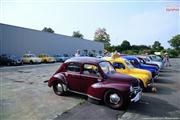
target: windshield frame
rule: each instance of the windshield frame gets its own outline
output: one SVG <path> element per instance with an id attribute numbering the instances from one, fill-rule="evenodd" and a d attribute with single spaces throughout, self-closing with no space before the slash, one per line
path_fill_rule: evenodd
<path id="1" fill-rule="evenodd" d="M 116 71 L 112 64 L 110 62 L 106 61 L 101 61 L 101 63 L 100 61 L 98 65 L 99 67 L 103 73 L 103 74 L 107 75 L 116 73 Z M 108 68 L 106 72 L 103 68 L 102 69 L 103 65 L 102 67 L 103 63 L 109 63 L 105 65 L 110 65 L 109 66 L 110 67 L 112 68 Z M 106 66 L 104 66 L 106 67 L 108 67 Z M 111 70 L 110 71 L 110 69 L 111 69 Z"/>
<path id="2" fill-rule="evenodd" d="M 128 69 L 132 69 L 135 68 L 128 60 L 124 60 L 125 63 Z"/>

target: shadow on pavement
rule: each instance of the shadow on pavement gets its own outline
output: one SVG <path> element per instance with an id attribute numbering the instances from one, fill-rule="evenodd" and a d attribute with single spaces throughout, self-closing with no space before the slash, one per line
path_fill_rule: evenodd
<path id="1" fill-rule="evenodd" d="M 175 92 L 177 91 L 169 87 L 161 86 L 157 86 L 157 92 L 154 94 L 161 95 L 169 95 L 174 93 Z"/>
<path id="2" fill-rule="evenodd" d="M 180 117 L 180 112 L 177 116 L 173 116 L 168 112 L 173 112 L 179 110 L 176 106 L 174 106 L 163 100 L 146 96 L 143 96 L 143 98 L 139 103 L 131 104 L 128 109 L 129 112 L 145 116 L 158 117 Z"/>
<path id="3" fill-rule="evenodd" d="M 172 80 L 167 78 L 157 78 L 159 79 L 155 80 L 155 84 L 157 83 L 168 84 L 172 84 L 176 82 Z"/>
<path id="4" fill-rule="evenodd" d="M 124 112 L 125 111 L 114 110 L 105 106 L 101 105 L 98 105 L 87 102 L 85 102 L 82 104 L 77 106 L 70 110 L 55 118 L 54 120 L 117 120 L 118 114 L 123 114 Z"/>

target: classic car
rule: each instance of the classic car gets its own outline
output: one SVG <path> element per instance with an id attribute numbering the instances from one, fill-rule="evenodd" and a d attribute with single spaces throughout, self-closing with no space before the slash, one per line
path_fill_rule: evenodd
<path id="1" fill-rule="evenodd" d="M 138 68 L 150 71 L 152 74 L 152 76 L 154 79 L 158 77 L 159 76 L 158 69 L 157 67 L 148 65 L 141 64 L 138 60 L 137 57 L 133 56 L 122 56 L 122 58 L 126 59 L 136 68 Z"/>
<path id="2" fill-rule="evenodd" d="M 53 55 L 53 56 L 56 60 L 58 62 L 63 62 L 70 58 L 70 57 L 66 55 L 67 56 L 63 55 L 55 54 L 57 55 Z"/>
<path id="3" fill-rule="evenodd" d="M 116 71 L 110 62 L 101 59 L 90 57 L 73 57 L 73 58 L 66 60 L 50 79 L 48 81 L 48 85 L 49 87 L 53 87 L 54 93 L 57 95 L 65 95 L 65 93 L 69 91 L 77 93 L 88 96 L 88 100 L 103 101 L 108 106 L 114 109 L 117 109 L 122 108 L 131 102 L 136 102 L 140 100 L 142 92 L 142 90 L 139 84 L 139 80 L 133 77 L 126 75 L 121 74 L 116 72 Z"/>
<path id="4" fill-rule="evenodd" d="M 150 71 L 149 73 L 149 71 L 136 68 L 128 61 L 122 58 L 118 57 L 119 58 L 114 58 L 114 59 L 111 57 L 104 57 L 103 59 L 108 61 L 112 63 L 112 64 L 116 70 L 118 72 L 122 74 L 130 75 L 131 76 L 139 79 L 140 81 L 140 85 L 142 89 L 144 89 L 148 87 L 148 86 L 152 86 L 152 75 Z"/>
<path id="5" fill-rule="evenodd" d="M 41 63 L 41 58 L 35 56 L 37 55 L 34 54 L 25 54 L 22 59 L 23 64 L 30 64 Z"/>
<path id="6" fill-rule="evenodd" d="M 1 55 L 0 56 L 0 65 L 9 65 L 7 66 L 12 65 L 21 65 L 22 63 L 22 59 L 21 59 L 18 57 L 14 55 L 8 54 L 3 54 Z"/>
<path id="7" fill-rule="evenodd" d="M 51 63 L 56 62 L 55 58 L 50 56 L 46 54 L 41 54 L 37 56 L 42 59 L 40 60 L 44 63 Z"/>
<path id="8" fill-rule="evenodd" d="M 157 55 L 148 55 L 151 60 L 153 61 L 162 62 L 163 61 L 162 57 L 161 57 Z"/>
<path id="9" fill-rule="evenodd" d="M 163 62 L 159 61 L 153 61 L 149 56 L 145 56 L 141 55 L 137 57 L 144 59 L 146 62 L 146 63 L 150 63 L 157 64 L 160 70 L 163 66 Z"/>
<path id="10" fill-rule="evenodd" d="M 160 69 L 158 65 L 154 63 L 148 63 L 142 58 L 138 56 L 135 57 L 137 57 L 139 62 L 142 64 L 148 65 L 155 66 L 159 69 Z"/>

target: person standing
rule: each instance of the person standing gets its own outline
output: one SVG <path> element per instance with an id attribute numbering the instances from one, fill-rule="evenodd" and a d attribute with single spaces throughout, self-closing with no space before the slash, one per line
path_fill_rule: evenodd
<path id="1" fill-rule="evenodd" d="M 164 66 L 168 67 L 171 66 L 169 59 L 169 57 L 167 53 L 165 53 L 164 56 L 163 60 L 164 64 Z"/>
<path id="2" fill-rule="evenodd" d="M 75 54 L 75 57 L 80 57 L 80 50 L 78 49 Z"/>

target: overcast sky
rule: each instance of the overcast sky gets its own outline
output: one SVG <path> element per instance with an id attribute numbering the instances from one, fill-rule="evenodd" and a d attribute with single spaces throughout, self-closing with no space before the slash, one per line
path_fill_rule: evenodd
<path id="1" fill-rule="evenodd" d="M 167 41 L 175 35 L 180 34 L 180 14 L 178 9 L 180 4 L 179 0 L 175 0 L 167 1 L 169 0 L 153 1 L 142 1 L 138 0 L 134 1 L 133 0 L 129 1 L 125 0 L 123 1 L 113 0 L 115 1 L 99 0 L 98 1 L 92 0 L 70 0 L 72 1 L 64 0 L 4 0 L 0 0 L 0 23 L 3 23 L 32 29 L 41 30 L 45 27 L 50 27 L 58 34 L 62 34 L 71 36 L 73 31 L 79 30 L 83 34 L 85 39 L 89 39 L 92 40 L 96 29 L 104 27 L 110 35 L 111 40 L 111 44 L 116 45 L 120 44 L 124 40 L 128 40 L 132 44 L 140 45 L 141 44 L 148 45 L 152 45 L 155 40 L 160 41 L 165 48 L 170 47 Z M 171 9 L 173 8 L 177 9 L 168 11 L 167 9 Z"/>

